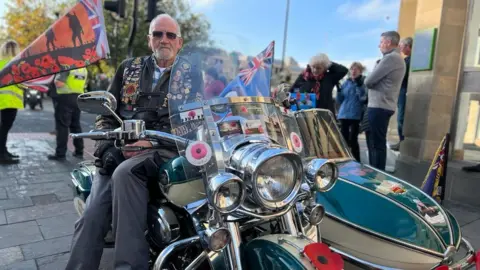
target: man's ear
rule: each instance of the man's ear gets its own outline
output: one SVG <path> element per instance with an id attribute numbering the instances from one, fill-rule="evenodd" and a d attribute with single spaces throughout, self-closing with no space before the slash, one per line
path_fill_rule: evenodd
<path id="1" fill-rule="evenodd" d="M 147 41 L 148 47 L 152 50 L 151 44 L 150 41 L 150 37 L 151 36 L 147 35 Z"/>
<path id="2" fill-rule="evenodd" d="M 184 42 L 183 38 L 180 37 L 178 43 L 179 41 L 179 51 L 183 46 L 183 40 Z"/>

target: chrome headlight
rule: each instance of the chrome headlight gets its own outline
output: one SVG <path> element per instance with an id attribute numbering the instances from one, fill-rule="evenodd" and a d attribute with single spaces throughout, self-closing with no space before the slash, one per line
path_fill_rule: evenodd
<path id="1" fill-rule="evenodd" d="M 336 182 L 338 178 L 338 168 L 335 163 L 329 160 L 325 159 L 312 159 L 308 164 L 306 170 L 305 176 L 310 185 L 314 187 L 318 191 L 325 192 L 329 190 L 333 187 Z"/>
<path id="2" fill-rule="evenodd" d="M 208 198 L 212 206 L 218 211 L 222 213 L 229 213 L 235 210 L 242 204 L 246 194 L 244 182 L 237 176 L 233 174 L 229 173 L 221 173 L 209 179 L 209 184 L 208 191 L 209 195 Z"/>
<path id="3" fill-rule="evenodd" d="M 230 161 L 233 168 L 242 174 L 243 178 L 252 190 L 252 196 L 254 200 L 262 206 L 271 209 L 282 207 L 290 203 L 296 196 L 300 187 L 302 174 L 303 172 L 301 158 L 296 154 L 285 148 L 277 146 L 270 146 L 264 143 L 254 143 L 241 147 L 234 151 Z"/>

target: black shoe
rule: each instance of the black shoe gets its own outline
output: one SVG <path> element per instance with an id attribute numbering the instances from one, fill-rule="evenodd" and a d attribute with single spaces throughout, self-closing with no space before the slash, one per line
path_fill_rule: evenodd
<path id="1" fill-rule="evenodd" d="M 19 155 L 13 154 L 7 151 L 7 153 L 6 154 L 10 157 L 15 159 L 19 159 L 21 157 Z"/>
<path id="2" fill-rule="evenodd" d="M 0 156 L 0 164 L 17 164 L 21 161 L 17 158 L 10 157 L 7 153 L 6 153 L 1 155 Z"/>
<path id="3" fill-rule="evenodd" d="M 394 151 L 399 151 L 400 146 L 401 142 L 401 141 L 396 144 L 390 146 L 390 149 Z"/>
<path id="4" fill-rule="evenodd" d="M 46 157 L 50 160 L 63 161 L 67 160 L 66 159 L 66 157 L 65 156 L 49 155 Z"/>
<path id="5" fill-rule="evenodd" d="M 72 155 L 77 158 L 83 158 L 83 152 L 74 152 Z"/>
<path id="6" fill-rule="evenodd" d="M 471 166 L 467 166 L 462 168 L 462 170 L 469 172 L 480 172 L 480 164 L 476 164 L 478 165 Z"/>

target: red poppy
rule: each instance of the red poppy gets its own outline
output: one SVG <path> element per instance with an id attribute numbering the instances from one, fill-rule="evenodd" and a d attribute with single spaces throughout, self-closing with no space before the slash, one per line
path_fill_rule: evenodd
<path id="1" fill-rule="evenodd" d="M 135 87 L 132 85 L 130 85 L 130 87 L 129 85 L 125 91 L 126 94 L 130 95 L 134 93 L 135 93 Z"/>
<path id="2" fill-rule="evenodd" d="M 301 142 L 299 137 L 295 134 L 291 137 L 293 137 L 293 143 L 295 147 L 301 147 Z"/>
<path id="3" fill-rule="evenodd" d="M 20 74 L 20 70 L 18 66 L 14 64 L 11 68 L 13 75 L 17 75 Z"/>
<path id="4" fill-rule="evenodd" d="M 41 64 L 41 60 L 37 58 L 37 60 L 36 58 L 34 62 L 36 66 L 40 66 Z"/>
<path id="5" fill-rule="evenodd" d="M 60 72 L 60 68 L 56 65 L 55 65 L 51 67 L 52 72 L 56 72 L 54 73 Z"/>
<path id="6" fill-rule="evenodd" d="M 262 126 L 261 125 L 258 129 L 258 130 L 260 133 L 264 133 L 264 130 Z"/>
<path id="7" fill-rule="evenodd" d="M 50 55 L 46 55 L 42 57 L 41 62 L 41 66 L 44 68 L 49 68 L 53 65 L 54 61 L 52 57 Z"/>
<path id="8" fill-rule="evenodd" d="M 23 73 L 26 74 L 30 73 L 30 66 L 31 68 L 30 64 L 26 63 L 25 63 L 21 65 L 20 68 Z"/>
<path id="9" fill-rule="evenodd" d="M 248 109 L 244 106 L 241 106 L 240 110 L 242 111 L 240 112 L 247 113 L 248 113 Z"/>
<path id="10" fill-rule="evenodd" d="M 340 270 L 344 268 L 344 263 L 342 258 L 339 254 L 335 253 L 330 250 L 329 246 L 323 243 L 313 243 L 305 246 L 304 250 L 305 254 L 310 260 L 316 269 L 329 270 Z"/>
<path id="11" fill-rule="evenodd" d="M 188 114 L 189 118 L 194 118 L 196 116 L 196 112 L 192 110 L 192 112 L 191 110 Z"/>
<path id="12" fill-rule="evenodd" d="M 13 76 L 10 74 L 5 75 L 1 80 L 2 85 L 3 84 L 7 84 L 9 83 L 13 80 Z"/>
<path id="13" fill-rule="evenodd" d="M 14 75 L 14 82 L 18 82 L 23 81 L 23 77 L 18 75 Z"/>
<path id="14" fill-rule="evenodd" d="M 191 151 L 191 155 L 194 159 L 198 160 L 203 158 L 207 155 L 207 151 L 208 151 L 206 147 L 201 143 L 197 143 L 196 145 L 192 146 Z"/>

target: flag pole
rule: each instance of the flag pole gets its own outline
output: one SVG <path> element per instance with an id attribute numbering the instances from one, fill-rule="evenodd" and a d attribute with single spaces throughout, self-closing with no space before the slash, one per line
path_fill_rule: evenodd
<path id="1" fill-rule="evenodd" d="M 281 71 L 285 70 L 284 69 L 284 65 L 286 49 L 286 45 L 288 28 L 289 9 L 290 5 L 290 0 L 287 0 L 286 14 L 285 19 L 284 31 L 283 46 L 282 58 Z M 274 62 L 274 59 L 273 60 Z"/>
<path id="2" fill-rule="evenodd" d="M 444 199 L 446 191 L 446 184 L 447 172 L 449 156 L 450 140 L 450 135 L 448 132 L 445 137 L 445 154 L 444 159 L 445 161 L 444 166 L 443 173 L 439 182 L 439 186 L 441 186 L 441 195 L 440 193 L 441 204 L 443 204 Z"/>

